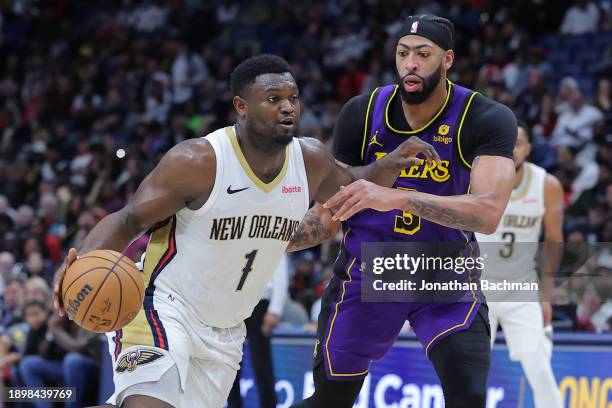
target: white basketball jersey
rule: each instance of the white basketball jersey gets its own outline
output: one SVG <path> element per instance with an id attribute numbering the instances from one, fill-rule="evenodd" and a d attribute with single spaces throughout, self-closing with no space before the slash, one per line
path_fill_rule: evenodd
<path id="1" fill-rule="evenodd" d="M 513 192 L 505 210 L 499 226 L 493 234 L 487 235 L 477 233 L 476 237 L 481 246 L 481 255 L 486 253 L 484 279 L 493 280 L 511 279 L 516 282 L 527 282 L 537 280 L 536 263 L 536 256 L 541 230 L 543 216 L 545 212 L 544 193 L 544 184 L 546 173 L 544 169 L 526 161 L 524 177 L 520 184 Z"/>
<path id="2" fill-rule="evenodd" d="M 155 228 L 148 245 L 144 265 L 145 277 L 151 280 L 146 294 L 154 297 L 155 301 L 184 306 L 190 316 L 195 316 L 207 325 L 222 328 L 232 327 L 240 323 L 251 314 L 287 247 L 291 237 L 308 209 L 309 203 L 308 183 L 300 143 L 296 138 L 287 146 L 285 163 L 277 177 L 269 183 L 262 182 L 252 171 L 244 157 L 232 126 L 216 131 L 206 136 L 214 150 L 216 158 L 216 176 L 213 189 L 206 203 L 198 210 L 182 209 L 173 217 Z"/>

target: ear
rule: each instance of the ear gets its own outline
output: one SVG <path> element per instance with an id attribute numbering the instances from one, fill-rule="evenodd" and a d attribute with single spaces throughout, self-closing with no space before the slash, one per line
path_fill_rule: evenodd
<path id="1" fill-rule="evenodd" d="M 444 62 L 444 66 L 446 71 L 450 70 L 451 66 L 452 67 L 454 60 L 454 51 L 452 50 L 447 50 L 446 52 L 445 50 Z"/>
<path id="2" fill-rule="evenodd" d="M 246 118 L 247 112 L 247 105 L 246 100 L 241 97 L 237 95 L 233 97 L 233 104 L 235 109 L 238 114 L 239 117 L 243 119 Z"/>

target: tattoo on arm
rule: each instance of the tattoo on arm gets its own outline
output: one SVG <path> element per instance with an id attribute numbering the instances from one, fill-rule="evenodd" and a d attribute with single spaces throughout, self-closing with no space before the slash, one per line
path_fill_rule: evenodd
<path id="1" fill-rule="evenodd" d="M 295 232 L 286 251 L 295 251 L 308 248 L 317 245 L 323 241 L 332 237 L 332 232 L 327 229 L 320 221 L 316 214 L 312 214 L 309 210 Z"/>
<path id="2" fill-rule="evenodd" d="M 458 211 L 447 206 L 443 206 L 433 201 L 426 198 L 414 197 L 410 197 L 407 201 L 406 206 L 409 212 L 421 217 L 452 228 L 473 231 L 478 231 L 483 227 L 483 223 L 477 214 L 466 214 Z"/>

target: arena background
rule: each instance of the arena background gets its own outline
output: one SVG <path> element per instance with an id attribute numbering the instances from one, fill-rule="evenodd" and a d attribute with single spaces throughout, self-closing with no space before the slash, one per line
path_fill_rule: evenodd
<path id="1" fill-rule="evenodd" d="M 455 61 L 449 78 L 510 106 L 529 126 L 535 140 L 531 160 L 559 177 L 565 190 L 564 238 L 571 242 L 612 242 L 612 118 L 610 80 L 612 68 L 612 1 L 361 0 L 307 1 L 219 1 L 1 0 L 0 5 L 0 309 L 0 371 L 4 385 L 19 385 L 19 366 L 28 358 L 40 367 L 50 361 L 63 378 L 79 376 L 90 404 L 103 400 L 113 388 L 103 338 L 86 336 L 70 324 L 52 317 L 33 331 L 24 320 L 24 304 L 37 301 L 50 305 L 49 284 L 68 247 L 79 247 L 86 233 L 104 216 L 119 209 L 169 146 L 235 122 L 228 76 L 237 63 L 253 54 L 271 51 L 290 60 L 301 92 L 302 112 L 299 135 L 316 137 L 329 143 L 336 114 L 350 97 L 396 81 L 393 38 L 403 17 L 412 14 L 438 14 L 453 20 L 457 31 Z M 568 407 L 608 407 L 612 402 L 612 285 L 609 280 L 567 279 L 554 293 L 555 348 L 552 365 Z M 337 241 L 291 256 L 289 294 L 281 324 L 275 330 L 274 357 L 280 407 L 311 392 L 309 380 L 316 304 L 330 275 Z M 358 407 L 442 407 L 437 379 L 408 330 L 386 359 L 374 365 Z M 509 360 L 500 334 L 490 375 L 489 407 L 533 407 L 529 389 L 518 364 Z M 20 358 L 30 331 L 40 335 L 61 330 L 73 337 L 79 348 Z M 612 251 L 584 265 L 588 274 L 612 277 Z M 246 356 L 242 383 L 246 406 L 257 406 L 251 370 Z M 146 245 L 146 235 L 130 246 L 127 253 L 136 260 Z M 94 363 L 96 375 L 86 376 L 82 370 L 83 358 Z"/>

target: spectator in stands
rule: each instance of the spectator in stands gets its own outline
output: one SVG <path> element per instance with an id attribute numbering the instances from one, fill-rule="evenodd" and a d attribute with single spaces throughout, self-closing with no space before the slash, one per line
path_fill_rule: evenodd
<path id="1" fill-rule="evenodd" d="M 607 123 L 607 132 L 612 132 L 612 98 L 611 83 L 610 79 L 606 78 L 601 78 L 597 84 L 596 94 L 594 100 L 594 107 L 600 110 L 604 116 L 604 119 Z"/>
<path id="2" fill-rule="evenodd" d="M 61 372 L 63 376 L 64 386 L 77 389 L 75 402 L 67 404 L 66 408 L 78 408 L 96 403 L 97 388 L 99 372 L 101 345 L 99 336 L 95 333 L 89 332 L 77 326 L 74 323 L 51 319 L 49 329 L 55 342 L 66 354 L 63 359 Z"/>
<path id="3" fill-rule="evenodd" d="M 577 0 L 574 5 L 567 10 L 565 14 L 559 31 L 563 34 L 582 34 L 596 32 L 598 28 L 599 16 L 599 10 L 596 4 L 589 0 Z"/>
<path id="4" fill-rule="evenodd" d="M 562 79 L 559 85 L 558 92 L 555 101 L 554 111 L 558 115 L 570 109 L 570 105 L 569 101 L 571 96 L 574 92 L 579 91 L 578 82 L 573 77 L 567 76 Z"/>
<path id="5" fill-rule="evenodd" d="M 584 96 L 580 90 L 573 90 L 569 97 L 569 108 L 562 112 L 559 117 L 553 133 L 552 143 L 557 146 L 569 146 L 577 149 L 581 148 L 593 138 L 592 128 L 595 123 L 603 118 L 602 113 L 595 107 L 589 104 L 584 100 Z"/>
<path id="6" fill-rule="evenodd" d="M 208 70 L 202 58 L 198 53 L 194 52 L 176 35 L 171 37 L 167 44 L 167 48 L 173 57 L 171 72 L 172 77 L 173 97 L 172 101 L 175 109 L 180 110 L 184 109 L 186 105 L 192 98 L 194 89 L 205 80 L 208 74 Z"/>
<path id="7" fill-rule="evenodd" d="M 532 127 L 539 122 L 540 116 L 540 111 L 543 100 L 551 98 L 547 91 L 544 77 L 540 69 L 532 68 L 529 74 L 527 88 L 518 98 L 516 103 L 515 112 L 517 116 L 523 118 L 531 128 Z"/>
<path id="8" fill-rule="evenodd" d="M 357 60 L 354 58 L 350 58 L 345 67 L 345 71 L 339 80 L 337 88 L 338 96 L 338 101 L 342 103 L 346 102 L 348 99 L 361 93 L 363 88 L 364 82 L 366 76 L 364 72 L 359 68 Z"/>
<path id="9" fill-rule="evenodd" d="M 594 283 L 591 280 L 578 295 L 577 312 L 577 330 L 580 331 L 595 332 L 596 328 L 592 321 L 593 315 L 598 311 L 602 304 L 602 300 L 598 292 Z"/>
<path id="10" fill-rule="evenodd" d="M 20 279 L 12 278 L 6 282 L 4 292 L 2 295 L 2 301 L 0 304 L 0 312 L 1 322 L 0 326 L 9 327 L 13 324 L 21 322 L 23 319 L 23 308 L 25 296 L 24 291 L 24 284 Z"/>
<path id="11" fill-rule="evenodd" d="M 0 213 L 1 215 L 5 215 L 11 218 L 12 220 L 15 216 L 15 211 L 10 205 L 8 198 L 4 195 L 0 195 Z"/>
<path id="12" fill-rule="evenodd" d="M 9 251 L 5 251 L 0 253 L 0 294 L 4 293 L 4 289 L 8 281 L 16 277 L 15 269 L 15 259 L 13 255 Z"/>
<path id="13" fill-rule="evenodd" d="M 53 275 L 52 267 L 49 260 L 45 260 L 42 254 L 37 251 L 35 251 L 28 254 L 27 259 L 25 264 L 25 268 L 26 274 L 30 277 L 39 277 L 49 283 L 51 283 Z"/>
<path id="14" fill-rule="evenodd" d="M 61 318 L 55 314 L 49 315 L 48 304 L 34 300 L 26 305 L 26 318 L 30 327 L 25 349 L 19 365 L 19 372 L 22 383 L 28 387 L 57 386 L 76 387 L 76 402 L 66 405 L 71 408 L 83 407 L 88 403 L 92 403 L 91 399 L 97 387 L 97 374 L 99 370 L 99 353 L 101 348 L 98 335 L 81 329 L 66 318 Z M 51 404 L 41 403 L 34 405 L 38 408 L 51 407 Z"/>
<path id="15" fill-rule="evenodd" d="M 50 306 L 51 304 L 51 292 L 50 287 L 47 281 L 37 275 L 28 279 L 25 284 L 25 302 L 28 303 L 36 301 L 44 303 Z"/>
<path id="16" fill-rule="evenodd" d="M 24 350 L 20 360 L 18 369 L 20 381 L 25 387 L 63 386 L 62 365 L 61 361 L 65 353 L 54 341 L 49 327 L 59 321 L 59 316 L 51 315 L 48 304 L 41 302 L 36 301 L 28 303 L 25 307 L 25 317 L 29 326 L 29 330 Z M 42 402 L 34 403 L 35 408 L 49 408 L 53 404 Z"/>

